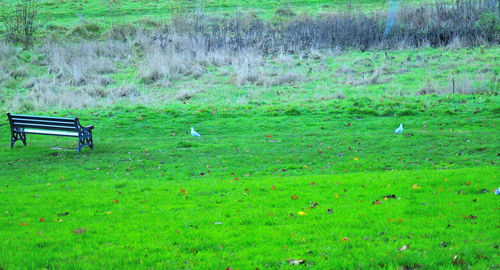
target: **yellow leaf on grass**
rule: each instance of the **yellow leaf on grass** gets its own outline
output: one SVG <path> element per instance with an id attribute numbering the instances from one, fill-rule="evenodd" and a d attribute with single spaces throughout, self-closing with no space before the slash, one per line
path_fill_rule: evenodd
<path id="1" fill-rule="evenodd" d="M 349 238 L 345 237 L 343 237 L 341 241 L 344 242 L 346 242 L 350 240 Z"/>
<path id="2" fill-rule="evenodd" d="M 359 158 L 355 157 L 354 160 L 357 161 L 358 159 Z"/>
<path id="3" fill-rule="evenodd" d="M 298 215 L 301 216 L 305 216 L 308 214 L 302 211 L 298 211 Z"/>
<path id="4" fill-rule="evenodd" d="M 422 187 L 418 186 L 418 184 L 414 184 L 412 187 L 412 189 L 419 189 Z"/>
<path id="5" fill-rule="evenodd" d="M 333 196 L 336 198 L 339 198 L 339 195 L 336 193 L 335 192 Z"/>

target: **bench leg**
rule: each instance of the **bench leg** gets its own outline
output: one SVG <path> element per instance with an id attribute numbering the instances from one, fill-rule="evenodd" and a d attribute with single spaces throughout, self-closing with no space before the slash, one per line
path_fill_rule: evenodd
<path id="1" fill-rule="evenodd" d="M 93 149 L 93 140 L 91 134 L 83 137 L 81 137 L 79 138 L 78 151 L 79 152 L 80 152 L 82 148 L 86 145 L 87 145 L 91 148 L 89 149 Z"/>
<path id="2" fill-rule="evenodd" d="M 10 146 L 12 149 L 16 141 L 21 140 L 25 146 L 27 145 L 26 140 L 26 134 L 24 133 L 20 133 L 14 132 L 16 133 L 11 133 L 11 142 Z"/>

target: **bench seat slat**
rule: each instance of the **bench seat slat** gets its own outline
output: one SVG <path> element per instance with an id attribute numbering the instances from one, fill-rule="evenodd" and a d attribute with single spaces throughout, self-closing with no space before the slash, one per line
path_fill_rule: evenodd
<path id="1" fill-rule="evenodd" d="M 73 122 L 74 120 L 74 118 L 56 117 L 49 117 L 39 116 L 25 115 L 11 114 L 11 118 L 27 119 L 40 120 L 44 120 L 55 121 L 53 120 L 64 122 Z"/>
<path id="2" fill-rule="evenodd" d="M 33 129 L 29 128 L 31 129 L 25 129 L 23 133 L 30 134 L 48 135 L 61 136 L 74 137 L 78 137 L 78 133 L 76 132 L 63 131 L 49 130 L 37 129 Z"/>
<path id="3" fill-rule="evenodd" d="M 44 125 L 48 124 L 49 125 L 68 126 L 75 126 L 75 123 L 73 122 L 67 122 L 53 121 L 41 120 L 21 119 L 13 119 L 13 123 L 14 125 L 31 124 L 40 124 Z"/>
<path id="4" fill-rule="evenodd" d="M 14 124 L 15 127 L 29 128 L 46 129 L 65 130 L 72 131 L 76 131 L 76 129 L 73 125 L 73 127 L 69 126 L 49 125 L 36 124 L 24 123 L 21 124 L 17 123 L 19 124 Z"/>

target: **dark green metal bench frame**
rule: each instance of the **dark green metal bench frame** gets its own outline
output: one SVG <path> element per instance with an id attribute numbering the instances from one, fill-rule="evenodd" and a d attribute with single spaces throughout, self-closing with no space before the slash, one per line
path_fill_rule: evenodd
<path id="1" fill-rule="evenodd" d="M 52 135 L 55 136 L 78 137 L 78 153 L 86 145 L 93 149 L 93 141 L 92 134 L 93 126 L 89 126 L 85 127 L 81 126 L 77 117 L 73 118 L 51 117 L 37 116 L 14 114 L 7 113 L 11 129 L 11 141 L 10 145 L 12 149 L 15 142 L 19 140 L 26 146 L 26 134 Z"/>

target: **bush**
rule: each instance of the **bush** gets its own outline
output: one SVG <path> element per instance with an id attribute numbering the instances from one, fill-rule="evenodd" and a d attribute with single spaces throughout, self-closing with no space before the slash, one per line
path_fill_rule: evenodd
<path id="1" fill-rule="evenodd" d="M 15 42 L 21 42 L 25 48 L 32 47 L 35 33 L 38 31 L 39 27 L 38 9 L 38 5 L 35 0 L 21 0 L 10 13 L 8 12 L 2 15 L 2 19 L 6 28 L 6 37 L 8 41 Z"/>
<path id="2" fill-rule="evenodd" d="M 86 22 L 79 24 L 72 28 L 71 33 L 72 36 L 80 38 L 89 40 L 92 39 L 96 39 L 100 35 L 102 31 L 102 27 L 99 24 L 90 22 Z"/>
<path id="3" fill-rule="evenodd" d="M 468 46 L 483 44 L 498 44 L 500 40 L 498 28 L 498 0 L 455 1 L 438 1 L 432 6 L 409 6 L 399 10 L 397 20 L 389 32 L 384 35 L 386 14 L 382 12 L 373 12 L 368 14 L 349 12 L 325 14 L 318 16 L 298 16 L 282 22 L 266 21 L 254 16 L 239 16 L 230 18 L 201 15 L 193 15 L 177 17 L 152 39 L 163 48 L 171 47 L 173 37 L 181 36 L 207 51 L 224 50 L 234 52 L 249 50 L 265 54 L 294 53 L 313 50 L 354 48 L 364 50 L 372 48 L 391 48 L 433 46 L 446 46 L 459 40 L 461 45 Z"/>

